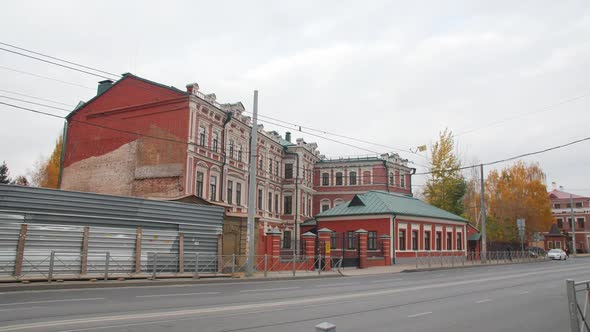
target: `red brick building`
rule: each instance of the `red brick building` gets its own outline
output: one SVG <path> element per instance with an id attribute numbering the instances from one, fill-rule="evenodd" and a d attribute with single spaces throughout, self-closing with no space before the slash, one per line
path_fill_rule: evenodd
<path id="1" fill-rule="evenodd" d="M 372 254 L 375 259 L 386 256 L 397 262 L 413 259 L 417 256 L 438 255 L 463 255 L 467 252 L 468 228 L 468 221 L 463 218 L 430 205 L 418 199 L 405 195 L 380 191 L 370 191 L 366 193 L 354 195 L 352 200 L 316 215 L 315 221 L 305 222 L 303 231 L 321 230 L 325 228 L 332 231 L 332 257 L 344 256 L 352 259 L 357 251 L 355 236 L 355 231 L 362 230 L 368 232 L 368 250 L 370 259 Z M 388 252 L 384 252 L 379 240 L 384 237 L 392 239 Z"/>
<path id="2" fill-rule="evenodd" d="M 86 102 L 82 102 L 67 118 L 67 126 L 64 138 L 64 155 L 60 183 L 60 189 L 126 196 L 174 200 L 193 195 L 208 202 L 225 207 L 226 215 L 242 223 L 246 223 L 247 209 L 249 142 L 252 125 L 241 102 L 220 104 L 215 95 L 201 92 L 198 84 L 189 84 L 184 91 L 129 74 L 125 74 L 118 82 L 104 81 L 99 83 L 97 96 Z M 316 143 L 308 143 L 299 137 L 292 143 L 290 132 L 283 137 L 276 132 L 268 132 L 259 124 L 256 156 L 257 160 L 256 216 L 260 236 L 271 227 L 275 227 L 283 233 L 282 247 L 292 247 L 297 225 L 319 212 L 322 204 L 332 207 L 351 198 L 354 194 L 375 190 L 394 191 L 411 195 L 411 175 L 413 170 L 396 154 L 364 159 L 330 160 L 321 159 Z M 327 186 L 321 180 L 324 172 L 330 174 Z"/>
<path id="3" fill-rule="evenodd" d="M 314 215 L 350 200 L 355 194 L 364 193 L 371 190 L 377 190 L 412 195 L 411 176 L 416 170 L 407 166 L 408 161 L 395 154 L 384 154 L 379 157 L 324 159 L 315 163 L 314 174 L 314 186 L 316 193 L 313 198 Z"/>
<path id="4" fill-rule="evenodd" d="M 576 250 L 579 252 L 588 252 L 590 247 L 590 228 L 586 222 L 590 219 L 590 198 L 565 192 L 561 190 L 553 189 L 549 194 L 554 221 L 559 232 L 566 235 L 569 240 L 562 248 L 571 247 L 572 224 L 571 213 L 570 194 L 573 201 L 573 207 L 576 238 Z M 551 244 L 556 247 L 554 240 Z M 546 249 L 550 249 L 548 246 Z"/>

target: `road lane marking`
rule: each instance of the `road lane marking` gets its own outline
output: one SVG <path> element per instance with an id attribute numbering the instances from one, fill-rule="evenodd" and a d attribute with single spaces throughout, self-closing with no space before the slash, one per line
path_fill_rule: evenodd
<path id="1" fill-rule="evenodd" d="M 525 291 L 518 293 L 518 295 L 522 295 L 529 294 L 529 291 Z"/>
<path id="2" fill-rule="evenodd" d="M 221 292 L 203 292 L 199 293 L 190 293 L 170 294 L 163 294 L 143 295 L 139 295 L 135 297 L 137 298 L 145 298 L 160 297 L 164 297 L 183 296 L 204 295 L 209 295 L 218 294 Z"/>
<path id="3" fill-rule="evenodd" d="M 377 283 L 392 282 L 405 280 L 403 278 L 399 278 L 397 279 L 380 280 L 371 281 L 371 283 Z"/>
<path id="4" fill-rule="evenodd" d="M 320 285 L 316 285 L 313 287 L 319 287 L 323 288 L 328 287 L 333 287 L 349 285 L 360 285 L 360 283 L 339 283 L 337 284 Z"/>
<path id="5" fill-rule="evenodd" d="M 411 315 L 408 315 L 408 318 L 413 318 L 426 315 L 431 314 L 433 313 L 431 312 L 424 312 L 420 313 Z"/>
<path id="6" fill-rule="evenodd" d="M 42 308 L 46 308 L 48 307 L 38 306 L 31 306 L 33 307 L 21 308 L 14 308 L 4 309 L 0 309 L 0 312 L 12 311 L 19 310 L 36 309 Z"/>
<path id="7" fill-rule="evenodd" d="M 484 299 L 482 300 L 477 301 L 474 303 L 479 304 L 484 303 L 492 301 L 491 299 Z"/>
<path id="8" fill-rule="evenodd" d="M 79 299 L 72 299 L 52 300 L 38 301 L 20 302 L 6 303 L 0 304 L 0 306 L 5 306 L 18 305 L 29 304 L 50 303 L 69 302 L 88 301 L 103 300 L 106 298 L 83 298 Z"/>
<path id="9" fill-rule="evenodd" d="M 275 288 L 261 289 L 243 290 L 240 291 L 241 293 L 254 292 L 274 291 L 281 290 L 286 290 L 299 289 L 302 287 L 286 287 L 282 288 Z"/>
<path id="10" fill-rule="evenodd" d="M 463 281 L 450 282 L 434 284 L 430 283 L 425 283 L 420 286 L 398 288 L 396 289 L 386 289 L 371 291 L 364 290 L 353 293 L 318 297 L 310 297 L 279 301 L 232 305 L 193 309 L 187 309 L 172 311 L 153 312 L 141 314 L 124 314 L 60 320 L 0 326 L 0 331 L 9 331 L 64 326 L 79 324 L 85 324 L 98 323 L 108 321 L 112 322 L 136 319 L 149 319 L 184 316 L 253 309 L 272 308 L 282 306 L 289 306 L 330 302 L 358 299 L 375 296 L 382 296 L 407 292 L 466 285 L 471 284 L 489 283 L 491 281 L 497 281 L 514 279 L 531 276 L 538 275 L 538 271 L 532 271 L 516 274 L 474 279 Z M 566 268 L 545 271 L 544 274 L 548 274 L 568 272 L 582 270 L 587 270 L 588 266 L 582 266 L 578 267 Z"/>

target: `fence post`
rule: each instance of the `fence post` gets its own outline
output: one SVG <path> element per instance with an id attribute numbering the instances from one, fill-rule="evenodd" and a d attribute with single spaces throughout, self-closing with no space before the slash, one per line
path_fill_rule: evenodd
<path id="1" fill-rule="evenodd" d="M 217 259 L 218 272 L 221 273 L 223 272 L 223 264 L 224 266 L 223 259 L 223 234 L 218 234 L 218 238 L 217 247 L 218 245 L 217 252 L 218 250 Z"/>
<path id="2" fill-rule="evenodd" d="M 428 267 L 431 268 L 431 252 L 429 249 L 428 254 Z"/>
<path id="3" fill-rule="evenodd" d="M 232 254 L 232 259 L 231 272 L 234 273 L 235 273 L 235 254 L 236 253 Z"/>
<path id="4" fill-rule="evenodd" d="M 567 295 L 570 320 L 570 330 L 573 332 L 580 332 L 580 326 L 578 318 L 578 305 L 576 297 L 575 285 L 575 281 L 571 279 L 567 279 L 566 282 Z"/>
<path id="5" fill-rule="evenodd" d="M 322 274 L 321 273 L 322 265 L 322 261 L 321 259 L 322 255 L 320 254 L 318 254 L 318 275 Z"/>
<path id="6" fill-rule="evenodd" d="M 294 277 L 296 274 L 296 255 L 297 257 L 296 253 L 294 253 L 292 259 L 292 273 Z"/>
<path id="7" fill-rule="evenodd" d="M 53 278 L 54 260 L 55 256 L 55 252 L 53 251 L 51 251 L 50 256 L 49 266 L 48 277 L 48 282 L 51 283 Z"/>
<path id="8" fill-rule="evenodd" d="M 184 273 L 184 233 L 180 232 L 182 233 L 179 233 L 179 246 L 178 253 L 179 265 L 178 272 L 180 273 Z"/>
<path id="9" fill-rule="evenodd" d="M 105 281 L 108 280 L 109 269 L 110 257 L 110 252 L 106 252 L 105 263 L 104 279 Z"/>
<path id="10" fill-rule="evenodd" d="M 152 279 L 156 279 L 157 272 L 157 268 L 158 252 L 154 253 L 153 268 Z"/>
<path id="11" fill-rule="evenodd" d="M 417 270 L 418 268 L 418 254 L 416 250 L 415 252 L 415 264 Z"/>
<path id="12" fill-rule="evenodd" d="M 141 226 L 139 226 L 136 231 L 135 252 L 135 273 L 141 273 L 141 253 L 142 249 L 141 245 L 142 241 L 142 230 Z"/>
<path id="13" fill-rule="evenodd" d="M 199 271 L 198 273 L 199 267 L 199 252 L 195 253 L 195 273 L 194 278 L 199 279 Z"/>
<path id="14" fill-rule="evenodd" d="M 20 230 L 16 253 L 14 273 L 15 276 L 21 276 L 22 274 L 22 267 L 24 258 L 24 254 L 25 244 L 28 226 L 27 224 L 21 224 L 21 228 Z"/>
<path id="15" fill-rule="evenodd" d="M 267 258 L 267 254 L 265 254 L 264 257 L 264 276 L 266 279 L 267 275 L 267 271 L 268 265 Z"/>
<path id="16" fill-rule="evenodd" d="M 82 275 L 86 275 L 87 273 L 88 250 L 89 232 L 89 226 L 84 226 L 83 232 L 82 245 L 81 255 L 80 268 L 80 274 Z"/>

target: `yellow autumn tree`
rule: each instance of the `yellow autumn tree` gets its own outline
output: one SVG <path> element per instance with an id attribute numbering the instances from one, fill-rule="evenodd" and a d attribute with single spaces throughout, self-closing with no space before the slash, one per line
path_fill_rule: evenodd
<path id="1" fill-rule="evenodd" d="M 36 169 L 33 173 L 33 181 L 37 186 L 42 187 L 49 188 L 53 188 L 57 189 L 59 184 L 59 176 L 61 160 L 62 148 L 62 138 L 60 135 L 56 142 L 53 152 L 47 160 L 39 162 L 36 167 Z"/>
<path id="2" fill-rule="evenodd" d="M 492 241 L 518 241 L 518 235 L 516 224 L 517 218 L 524 218 L 526 222 L 526 239 L 534 232 L 544 232 L 550 228 L 552 221 L 549 199 L 545 182 L 545 175 L 539 165 L 535 163 L 528 165 L 520 161 L 500 171 L 494 170 L 489 173 L 485 183 L 486 209 L 490 218 L 489 224 L 486 228 L 493 237 Z"/>

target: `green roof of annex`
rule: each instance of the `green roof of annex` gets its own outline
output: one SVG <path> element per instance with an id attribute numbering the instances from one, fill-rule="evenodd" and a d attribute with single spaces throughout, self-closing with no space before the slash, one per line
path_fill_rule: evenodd
<path id="1" fill-rule="evenodd" d="M 352 200 L 328 210 L 322 212 L 315 217 L 317 218 L 341 216 L 366 215 L 391 214 L 397 216 L 401 216 L 424 217 L 463 222 L 469 221 L 459 216 L 428 204 L 417 198 L 399 194 L 382 191 L 370 191 L 366 193 L 355 195 Z"/>

